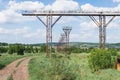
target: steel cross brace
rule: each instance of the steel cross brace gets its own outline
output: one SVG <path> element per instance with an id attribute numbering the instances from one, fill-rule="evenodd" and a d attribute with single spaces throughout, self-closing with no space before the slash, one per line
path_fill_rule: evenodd
<path id="1" fill-rule="evenodd" d="M 106 27 L 111 23 L 109 22 L 113 22 L 112 21 L 115 17 L 116 16 L 112 16 L 110 19 L 110 21 L 109 19 L 107 23 L 106 20 L 106 16 L 100 16 L 102 15 L 98 16 L 99 20 L 98 20 L 93 16 L 89 16 L 98 27 L 99 29 L 99 48 L 101 48 L 105 49 L 106 45 Z"/>
<path id="2" fill-rule="evenodd" d="M 46 57 L 50 57 L 52 52 L 52 29 L 53 27 L 62 16 L 59 16 L 53 23 L 53 16 L 51 15 L 47 15 L 46 18 L 46 22 L 43 21 L 40 17 L 36 16 L 37 17 L 39 21 L 43 23 L 44 26 L 45 24 L 46 30 Z"/>

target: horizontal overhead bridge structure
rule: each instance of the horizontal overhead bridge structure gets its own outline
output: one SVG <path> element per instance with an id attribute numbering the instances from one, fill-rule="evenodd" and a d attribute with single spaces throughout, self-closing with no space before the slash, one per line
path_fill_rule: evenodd
<path id="1" fill-rule="evenodd" d="M 104 12 L 106 11 L 102 12 L 91 12 L 75 11 L 26 11 L 21 14 L 24 16 L 35 16 L 45 25 L 46 29 L 46 47 L 47 45 L 46 52 L 47 54 L 45 55 L 49 57 L 51 52 L 52 46 L 52 29 L 54 25 L 55 25 L 58 20 L 59 22 L 59 19 L 63 16 L 87 16 L 91 18 L 91 21 L 92 19 L 94 23 L 98 26 L 99 30 L 99 47 L 104 49 L 106 45 L 106 28 L 112 21 L 116 16 L 120 16 L 120 12 L 110 12 L 108 11 Z M 46 17 L 46 21 L 44 21 L 38 16 L 44 16 Z M 56 20 L 53 22 L 53 16 L 58 16 Z M 107 17 L 109 17 L 109 20 L 107 20 Z"/>

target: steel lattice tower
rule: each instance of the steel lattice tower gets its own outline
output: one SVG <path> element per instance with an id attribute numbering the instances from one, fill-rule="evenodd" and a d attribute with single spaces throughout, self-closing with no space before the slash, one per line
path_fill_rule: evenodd
<path id="1" fill-rule="evenodd" d="M 66 37 L 66 48 L 69 48 L 69 36 L 72 29 L 72 27 L 66 26 L 64 26 L 63 29 L 64 32 Z"/>

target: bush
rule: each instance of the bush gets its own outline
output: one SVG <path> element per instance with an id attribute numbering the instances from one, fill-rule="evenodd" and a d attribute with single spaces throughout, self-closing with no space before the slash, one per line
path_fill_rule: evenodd
<path id="1" fill-rule="evenodd" d="M 74 80 L 76 79 L 76 75 L 72 68 L 74 66 L 69 63 L 69 58 L 68 60 L 67 56 L 59 54 L 52 54 L 51 65 L 51 67 L 49 71 L 51 71 L 50 74 L 52 75 L 59 76 L 59 77 L 58 79 L 57 77 L 57 80 L 59 80 L 59 79 L 60 78 L 62 78 L 60 80 Z M 75 67 L 74 67 L 75 69 L 77 68 Z"/>
<path id="2" fill-rule="evenodd" d="M 46 45 L 44 44 L 42 45 L 41 46 L 40 52 L 46 52 Z"/>
<path id="3" fill-rule="evenodd" d="M 105 69 L 114 67 L 114 62 L 116 61 L 117 55 L 117 51 L 115 50 L 108 50 L 98 49 L 94 49 L 93 51 L 92 49 L 90 56 L 89 54 L 89 59 L 88 60 L 89 66 L 93 72 L 96 71 L 98 71 L 100 69 Z"/>

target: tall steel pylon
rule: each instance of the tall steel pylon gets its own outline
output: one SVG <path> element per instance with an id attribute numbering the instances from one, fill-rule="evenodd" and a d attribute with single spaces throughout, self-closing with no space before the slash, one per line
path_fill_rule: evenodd
<path id="1" fill-rule="evenodd" d="M 46 26 L 46 57 L 50 57 L 52 52 L 52 29 L 53 27 L 56 23 L 61 17 L 60 15 L 54 22 L 53 24 L 53 16 L 52 15 L 48 15 L 47 17 L 46 15 L 46 24 L 40 17 L 36 16 L 39 20 L 40 21 Z"/>
<path id="2" fill-rule="evenodd" d="M 106 20 L 106 16 L 100 16 L 102 15 L 98 16 L 99 20 L 99 21 L 93 16 L 89 16 L 94 22 L 98 27 L 99 29 L 99 48 L 101 48 L 105 49 L 106 47 L 106 27 L 109 25 L 107 24 L 111 24 L 110 23 L 115 17 L 116 16 L 112 16 L 110 20 L 109 19 L 107 23 Z"/>
<path id="3" fill-rule="evenodd" d="M 72 29 L 72 27 L 66 26 L 64 26 L 63 29 L 64 32 L 66 37 L 66 48 L 69 48 L 69 36 Z"/>

